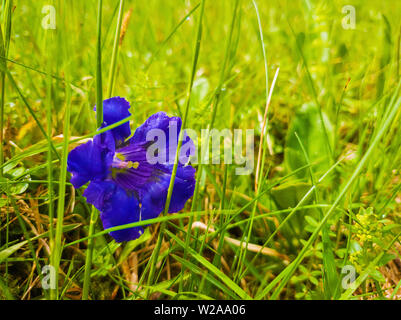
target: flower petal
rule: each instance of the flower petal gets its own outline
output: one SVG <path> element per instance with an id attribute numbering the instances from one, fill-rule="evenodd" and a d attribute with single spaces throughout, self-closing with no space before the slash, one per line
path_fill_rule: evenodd
<path id="1" fill-rule="evenodd" d="M 181 119 L 178 117 L 170 117 L 164 112 L 157 112 L 151 116 L 140 126 L 136 130 L 132 138 L 130 139 L 130 143 L 139 144 L 143 144 L 147 142 L 147 133 L 153 129 L 158 129 L 163 131 L 166 135 L 166 141 L 168 144 L 169 138 L 169 129 L 170 125 L 175 124 L 177 128 L 177 133 L 179 133 L 181 126 Z"/>
<path id="2" fill-rule="evenodd" d="M 148 148 L 154 143 L 158 143 L 157 147 L 157 162 L 160 159 L 164 159 L 164 163 L 174 164 L 175 156 L 178 144 L 178 140 L 182 124 L 181 118 L 177 117 L 169 117 L 165 112 L 158 112 L 149 117 L 142 125 L 137 128 L 132 138 L 129 139 L 129 144 L 140 145 L 144 146 Z M 196 150 L 193 142 L 184 130 L 182 147 L 178 161 L 182 164 L 186 164 L 188 162 L 190 155 L 194 154 Z M 160 135 L 164 135 L 160 141 Z"/>
<path id="3" fill-rule="evenodd" d="M 106 134 L 98 135 L 93 139 L 75 148 L 69 153 L 67 161 L 67 170 L 72 173 L 71 182 L 75 188 L 79 188 L 90 180 L 97 179 L 104 179 L 109 174 L 110 170 L 109 168 L 111 164 L 114 154 L 114 142 L 110 138 L 110 134 Z"/>
<path id="4" fill-rule="evenodd" d="M 183 209 L 187 200 L 193 196 L 194 191 L 196 182 L 195 178 L 195 174 L 196 170 L 192 166 L 188 165 L 186 166 L 178 166 L 177 171 L 176 177 L 174 181 L 174 184 L 172 196 L 169 208 L 169 213 L 177 212 Z M 171 172 L 174 166 L 170 165 Z"/>
<path id="5" fill-rule="evenodd" d="M 110 203 L 111 205 L 111 198 L 113 197 L 116 187 L 114 182 L 106 180 L 101 181 L 92 181 L 85 190 L 82 196 L 86 197 L 88 203 L 93 205 L 100 211 L 107 211 L 112 209 Z"/>
<path id="6" fill-rule="evenodd" d="M 129 113 L 130 106 L 129 102 L 125 99 L 121 97 L 113 97 L 103 101 L 103 127 L 111 125 L 131 115 L 130 111 Z M 127 122 L 111 130 L 112 131 L 117 146 L 123 143 L 125 139 L 129 137 L 131 133 L 129 122 Z"/>
<path id="7" fill-rule="evenodd" d="M 173 165 L 166 166 L 155 175 L 153 181 L 150 182 L 143 188 L 140 196 L 142 205 L 142 217 L 145 219 L 149 219 L 157 217 L 164 209 L 171 177 L 171 173 Z M 195 169 L 191 166 L 178 166 L 176 177 L 175 177 L 173 190 L 168 212 L 171 213 L 177 212 L 183 209 L 188 199 L 192 197 L 195 187 Z"/>
<path id="8" fill-rule="evenodd" d="M 92 181 L 89 185 L 84 194 L 88 201 L 101 211 L 100 217 L 102 221 L 104 229 L 140 221 L 141 219 L 139 204 L 137 197 L 133 194 L 128 193 L 112 181 L 108 180 L 103 181 Z M 118 242 L 134 240 L 140 237 L 143 233 L 143 227 L 135 227 L 111 232 L 110 235 Z"/>

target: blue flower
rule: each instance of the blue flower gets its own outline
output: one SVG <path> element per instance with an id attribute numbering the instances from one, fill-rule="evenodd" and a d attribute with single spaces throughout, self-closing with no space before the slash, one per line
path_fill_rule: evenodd
<path id="1" fill-rule="evenodd" d="M 181 123 L 181 119 L 177 117 L 169 117 L 163 112 L 158 112 L 150 117 L 137 129 L 132 137 L 130 127 L 128 122 L 96 136 L 91 140 L 77 147 L 70 152 L 68 158 L 68 170 L 72 175 L 71 182 L 76 189 L 91 181 L 83 194 L 89 203 L 94 205 L 100 212 L 100 217 L 105 229 L 117 226 L 149 219 L 156 218 L 164 209 L 171 176 Z M 191 152 L 182 153 L 182 147 L 174 184 L 172 196 L 168 212 L 177 212 L 183 209 L 186 202 L 193 194 L 195 186 L 195 169 L 186 163 Z M 116 97 L 103 101 L 103 127 L 111 125 L 129 116 L 129 104 L 124 98 Z M 156 161 L 150 161 L 147 153 L 148 147 L 155 142 L 147 141 L 147 136 L 152 130 L 165 134 L 165 147 L 161 150 L 157 150 L 158 156 L 163 155 L 164 162 Z M 109 233 L 117 242 L 133 240 L 143 235 L 143 227 L 134 227 L 126 229 Z M 184 134 L 183 144 L 194 145 L 189 137 Z M 175 125 L 176 131 L 171 130 Z"/>

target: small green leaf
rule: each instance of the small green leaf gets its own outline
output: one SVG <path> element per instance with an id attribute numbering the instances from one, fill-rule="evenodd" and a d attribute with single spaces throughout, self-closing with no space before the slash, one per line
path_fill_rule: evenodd
<path id="1" fill-rule="evenodd" d="M 282 209 L 294 208 L 301 200 L 309 190 L 311 187 L 311 185 L 306 183 L 293 183 L 289 184 L 283 185 L 272 189 L 271 193 L 274 200 L 279 208 Z M 312 201 L 312 196 L 306 202 L 305 200 L 304 205 L 309 205 Z"/>
<path id="2" fill-rule="evenodd" d="M 310 216 L 305 216 L 305 221 L 306 219 L 307 223 L 313 227 L 317 227 L 318 226 L 318 222 L 313 218 Z"/>
<path id="3" fill-rule="evenodd" d="M 350 246 L 350 253 L 353 253 L 358 252 L 362 250 L 362 248 L 358 242 L 356 241 L 351 241 Z"/>
<path id="4" fill-rule="evenodd" d="M 379 282 L 385 282 L 386 280 L 384 276 L 383 276 L 379 270 L 375 269 L 373 270 L 368 274 L 371 276 L 371 277 Z"/>
<path id="5" fill-rule="evenodd" d="M 8 200 L 4 198 L 0 198 L 0 208 L 6 205 L 8 201 Z"/>
<path id="6" fill-rule="evenodd" d="M 326 141 L 326 137 L 320 115 L 320 111 L 314 103 L 305 103 L 296 113 L 295 117 L 292 121 L 289 128 L 286 140 L 285 154 L 284 157 L 286 165 L 290 172 L 307 165 L 305 157 L 295 133 L 298 135 L 307 154 L 310 162 L 313 166 L 313 171 L 317 174 L 323 174 L 330 168 L 331 160 L 330 150 Z M 324 126 L 326 130 L 331 148 L 333 150 L 334 133 L 334 129 L 326 114 L 322 110 L 323 116 Z M 309 177 L 309 169 L 298 171 L 296 176 L 301 179 Z"/>
<path id="7" fill-rule="evenodd" d="M 394 254 L 386 253 L 384 253 L 383 257 L 379 260 L 378 265 L 379 266 L 383 266 L 387 264 L 389 262 L 397 258 L 396 257 Z"/>
<path id="8" fill-rule="evenodd" d="M 27 243 L 29 242 L 26 240 L 21 242 L 20 242 L 5 249 L 1 251 L 0 252 L 0 263 L 1 263 L 11 255 Z"/>
<path id="9" fill-rule="evenodd" d="M 119 258 L 119 263 L 120 263 L 127 258 L 130 253 L 135 250 L 135 248 L 139 246 L 141 244 L 147 241 L 151 238 L 151 235 L 149 229 L 146 229 L 143 235 L 139 238 L 138 239 L 127 242 Z"/>
<path id="10" fill-rule="evenodd" d="M 10 186 L 9 190 L 11 195 L 18 195 L 23 193 L 28 189 L 29 185 L 28 183 L 22 182 L 23 183 L 18 183 Z"/>

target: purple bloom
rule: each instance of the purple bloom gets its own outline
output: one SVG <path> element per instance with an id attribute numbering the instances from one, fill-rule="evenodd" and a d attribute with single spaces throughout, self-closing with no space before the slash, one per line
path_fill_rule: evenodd
<path id="1" fill-rule="evenodd" d="M 72 173 L 71 182 L 76 189 L 91 181 L 83 194 L 86 199 L 98 209 L 105 229 L 134 222 L 155 218 L 163 211 L 173 168 L 173 156 L 177 147 L 179 132 L 181 128 L 181 119 L 177 117 L 169 117 L 163 112 L 158 112 L 147 119 L 135 132 L 133 136 L 126 141 L 131 134 L 130 126 L 128 122 L 104 133 L 97 135 L 90 141 L 77 147 L 70 152 L 68 158 L 68 171 Z M 188 159 L 189 154 L 181 154 L 174 183 L 173 192 L 168 212 L 177 212 L 183 208 L 186 202 L 193 194 L 195 186 L 195 170 L 192 166 L 183 164 L 182 158 Z M 129 116 L 130 105 L 124 98 L 114 97 L 104 101 L 103 108 L 104 128 Z M 147 140 L 147 134 L 154 129 L 165 134 L 167 143 L 164 150 L 157 150 L 164 155 L 165 163 L 148 161 L 147 149 L 153 142 Z M 133 240 L 141 236 L 144 227 L 135 227 L 109 233 L 117 242 Z M 172 137 L 171 132 L 173 125 L 177 128 L 176 134 Z M 188 136 L 183 143 L 193 143 Z"/>

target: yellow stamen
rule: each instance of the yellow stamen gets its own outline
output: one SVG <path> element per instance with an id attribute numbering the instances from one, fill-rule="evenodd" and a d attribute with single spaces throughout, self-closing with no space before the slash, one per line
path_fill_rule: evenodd
<path id="1" fill-rule="evenodd" d="M 127 166 L 128 168 L 132 168 L 137 169 L 139 165 L 139 162 L 136 162 L 128 161 L 128 165 Z"/>
<path id="2" fill-rule="evenodd" d="M 125 161 L 125 157 L 120 153 L 116 153 L 116 156 L 119 160 L 124 161 Z"/>

